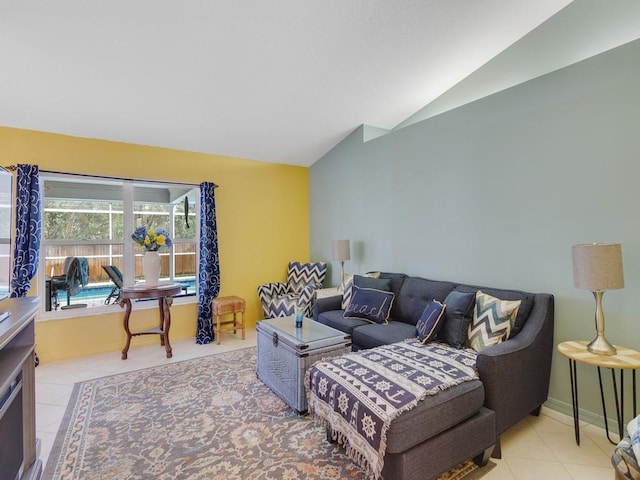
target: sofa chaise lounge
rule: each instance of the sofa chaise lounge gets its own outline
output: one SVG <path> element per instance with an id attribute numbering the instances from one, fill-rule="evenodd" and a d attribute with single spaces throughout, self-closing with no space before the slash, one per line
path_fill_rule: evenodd
<path id="1" fill-rule="evenodd" d="M 367 349 L 404 340 L 416 336 L 416 322 L 430 301 L 435 300 L 445 304 L 449 301 L 453 308 L 445 307 L 442 327 L 436 339 L 461 349 L 468 325 L 463 318 L 471 321 L 472 312 L 461 312 L 453 300 L 479 290 L 502 300 L 519 300 L 520 304 L 509 338 L 478 353 L 476 364 L 479 380 L 462 383 L 423 400 L 414 408 L 403 413 L 392 422 L 387 433 L 387 444 L 382 475 L 386 480 L 432 479 L 471 457 L 479 464 L 486 463 L 490 455 L 501 458 L 500 435 L 529 414 L 537 415 L 548 394 L 553 345 L 554 299 L 552 295 L 430 280 L 403 274 L 382 272 L 379 277 L 388 281 L 389 290 L 395 294 L 387 325 L 345 317 L 340 296 L 317 299 L 312 312 L 315 320 L 351 335 L 353 350 Z"/>

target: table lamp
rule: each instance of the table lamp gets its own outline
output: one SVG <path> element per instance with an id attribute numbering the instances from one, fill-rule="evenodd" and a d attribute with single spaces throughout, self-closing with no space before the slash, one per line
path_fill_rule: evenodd
<path id="1" fill-rule="evenodd" d="M 345 287 L 344 276 L 344 263 L 346 260 L 350 260 L 350 240 L 334 240 L 332 246 L 332 256 L 334 261 L 339 261 L 341 266 L 341 270 L 340 283 L 337 289 L 339 291 L 343 291 Z"/>
<path id="2" fill-rule="evenodd" d="M 575 244 L 572 248 L 574 287 L 592 291 L 596 302 L 595 323 L 597 334 L 596 338 L 586 346 L 589 352 L 600 355 L 616 355 L 616 348 L 608 342 L 604 335 L 605 326 L 602 305 L 602 298 L 604 291 L 624 288 L 624 284 L 621 245 L 616 243 Z"/>

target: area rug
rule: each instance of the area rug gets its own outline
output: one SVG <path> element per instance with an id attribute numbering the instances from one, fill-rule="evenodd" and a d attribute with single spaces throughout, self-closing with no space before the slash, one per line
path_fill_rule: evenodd
<path id="1" fill-rule="evenodd" d="M 325 431 L 308 416 L 299 416 L 255 376 L 256 351 L 254 347 L 101 378 L 76 384 L 43 475 L 43 480 L 98 480 L 107 479 L 172 480 L 178 479 L 229 480 L 296 480 L 301 479 L 334 480 L 341 479 L 366 480 L 366 474 L 349 460 L 339 446 L 326 441 Z M 440 477 L 441 480 L 477 480 L 495 465 L 479 468 L 472 462 L 467 462 Z"/>

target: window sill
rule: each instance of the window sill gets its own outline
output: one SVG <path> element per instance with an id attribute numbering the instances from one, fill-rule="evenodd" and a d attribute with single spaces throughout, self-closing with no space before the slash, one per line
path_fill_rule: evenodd
<path id="1" fill-rule="evenodd" d="M 44 311 L 44 300 L 41 305 L 41 309 L 36 322 L 52 321 L 73 318 L 77 318 L 94 316 L 108 314 L 123 313 L 124 309 L 117 304 L 113 304 L 101 306 L 82 308 L 75 308 L 53 311 Z M 183 305 L 197 304 L 198 300 L 197 295 L 182 296 L 174 297 L 172 307 Z M 158 309 L 158 303 L 153 299 L 134 302 L 133 310 Z"/>

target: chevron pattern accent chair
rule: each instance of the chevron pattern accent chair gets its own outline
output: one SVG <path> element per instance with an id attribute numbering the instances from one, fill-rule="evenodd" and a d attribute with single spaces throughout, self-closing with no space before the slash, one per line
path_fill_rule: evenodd
<path id="1" fill-rule="evenodd" d="M 310 318 L 312 314 L 312 303 L 317 289 L 321 289 L 326 273 L 326 262 L 309 263 L 289 262 L 287 272 L 287 282 L 274 282 L 260 285 L 257 290 L 262 306 L 265 319 L 278 317 L 293 316 L 297 306 L 304 308 L 304 315 Z"/>

